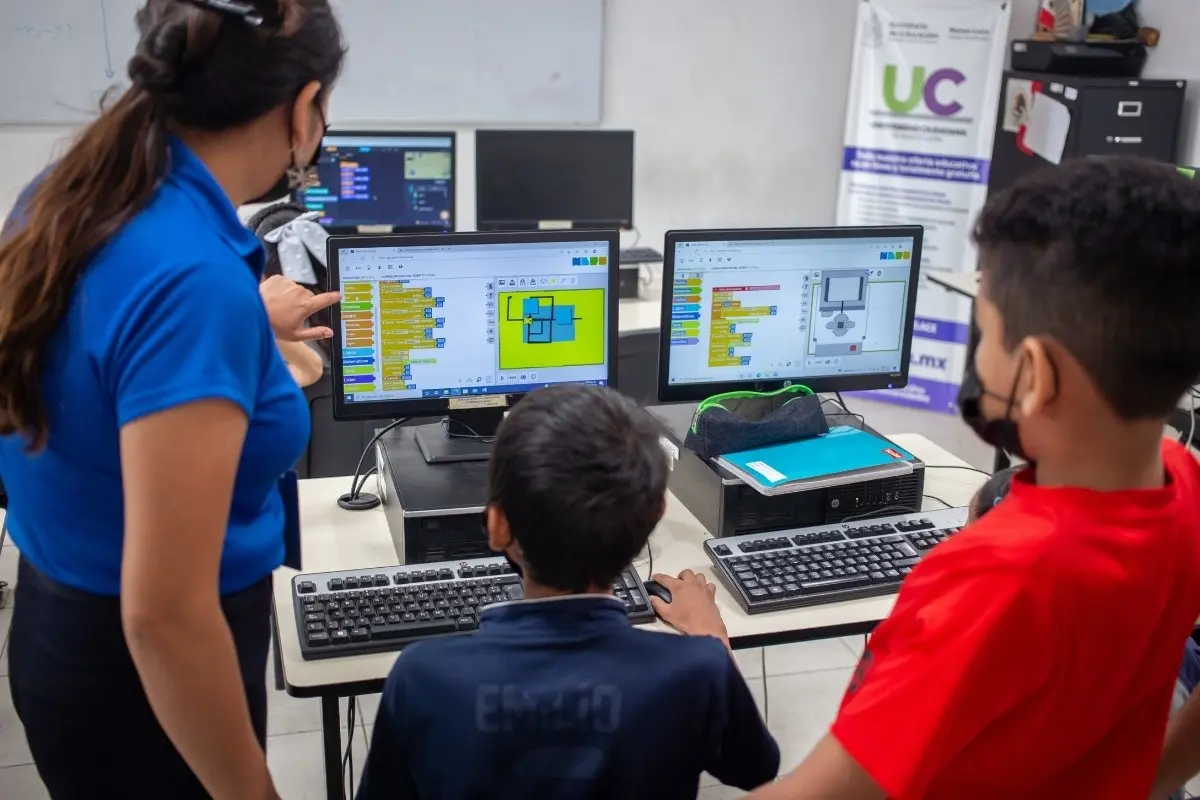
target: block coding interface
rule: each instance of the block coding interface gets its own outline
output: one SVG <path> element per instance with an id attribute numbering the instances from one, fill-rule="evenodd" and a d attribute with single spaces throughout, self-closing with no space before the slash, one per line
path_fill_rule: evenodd
<path id="1" fill-rule="evenodd" d="M 302 193 L 298 201 L 311 211 L 320 212 L 322 225 L 345 227 L 388 225 L 404 228 L 452 229 L 453 140 L 449 137 L 377 137 L 327 136 L 323 143 L 324 152 L 318 168 L 319 184 Z"/>
<path id="2" fill-rule="evenodd" d="M 339 251 L 342 342 L 340 357 L 345 399 L 355 403 L 527 392 L 556 383 L 607 384 L 608 298 L 608 248 L 605 242 L 388 247 Z"/>
<path id="3" fill-rule="evenodd" d="M 791 379 L 845 375 L 892 374 L 901 372 L 905 313 L 909 299 L 913 241 L 911 237 L 885 239 L 836 239 L 676 242 L 671 304 L 668 379 L 670 383 L 723 383 L 742 380 Z"/>

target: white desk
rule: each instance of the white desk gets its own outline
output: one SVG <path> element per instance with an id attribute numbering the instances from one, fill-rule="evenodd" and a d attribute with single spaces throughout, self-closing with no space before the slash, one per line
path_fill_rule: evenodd
<path id="1" fill-rule="evenodd" d="M 735 649 L 867 633 L 890 612 L 895 596 L 885 596 L 755 615 L 744 614 L 731 594 L 718 581 L 701 545 L 710 535 L 672 494 L 663 520 L 650 539 L 655 571 L 674 575 L 687 568 L 703 574 L 718 586 L 716 597 Z M 338 698 L 379 691 L 398 654 L 386 653 L 305 662 L 301 657 L 292 604 L 291 581 L 294 571 L 283 567 L 275 574 L 274 597 L 278 660 L 286 690 L 295 697 L 321 697 L 327 789 L 331 798 L 341 798 L 340 777 L 341 743 Z M 352 513 L 336 507 L 335 499 L 347 490 L 350 478 L 327 478 L 300 482 L 303 557 L 306 572 L 315 572 L 396 565 L 397 557 L 382 509 Z M 985 477 L 969 470 L 934 468 L 969 465 L 917 434 L 901 434 L 891 438 L 929 465 L 924 492 L 959 506 L 967 504 Z M 639 570 L 646 579 L 648 563 L 639 561 Z M 942 507 L 936 503 L 926 503 L 930 510 Z M 649 628 L 668 629 L 661 622 Z"/>

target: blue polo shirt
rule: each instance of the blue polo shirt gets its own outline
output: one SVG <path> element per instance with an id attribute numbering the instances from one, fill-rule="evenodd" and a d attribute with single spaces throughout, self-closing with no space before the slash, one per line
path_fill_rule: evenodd
<path id="1" fill-rule="evenodd" d="M 256 237 L 241 225 L 233 205 L 203 163 L 178 140 L 172 140 L 170 171 L 147 205 L 90 260 L 73 291 L 68 310 L 45 348 L 43 386 L 50 433 L 47 448 L 31 455 L 22 436 L 0 437 L 0 472 L 9 495 L 8 527 L 23 556 L 53 581 L 88 592 L 115 596 L 119 591 L 124 522 L 119 442 L 120 428 L 142 417 L 200 400 L 223 398 L 247 414 L 249 426 L 236 476 L 220 571 L 221 593 L 236 592 L 267 576 L 284 558 L 284 512 L 278 480 L 299 458 L 308 440 L 310 423 L 305 401 L 278 352 L 258 287 L 266 256 Z M 20 203 L 13 224 L 23 224 Z"/>
<path id="2" fill-rule="evenodd" d="M 618 601 L 598 595 L 497 604 L 482 613 L 480 630 L 475 634 L 427 641 L 410 646 L 400 655 L 383 692 L 357 800 L 405 800 L 409 798 L 528 800 L 639 800 L 695 800 L 703 770 L 725 783 L 748 790 L 776 778 L 780 761 L 779 748 L 766 728 L 746 684 L 722 643 L 710 637 L 691 637 L 634 629 Z"/>

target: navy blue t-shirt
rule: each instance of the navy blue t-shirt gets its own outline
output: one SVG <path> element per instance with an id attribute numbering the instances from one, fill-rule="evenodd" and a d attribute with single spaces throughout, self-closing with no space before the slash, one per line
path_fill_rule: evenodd
<path id="1" fill-rule="evenodd" d="M 22 436 L 0 437 L 0 471 L 9 495 L 8 527 L 24 557 L 51 579 L 73 588 L 104 595 L 118 595 L 124 524 L 119 432 L 124 425 L 149 415 L 202 399 L 225 399 L 247 414 L 249 426 L 238 468 L 221 563 L 220 588 L 223 593 L 238 591 L 269 575 L 282 561 L 284 513 L 278 481 L 304 451 L 310 426 L 306 403 L 278 352 L 258 287 L 266 255 L 256 237 L 241 225 L 233 205 L 203 163 L 178 140 L 171 141 L 171 170 L 148 204 L 91 259 L 73 291 L 67 312 L 45 350 L 43 385 L 50 432 L 47 448 L 31 455 Z M 24 224 L 19 203 L 11 225 Z"/>
<path id="2" fill-rule="evenodd" d="M 485 610 L 477 634 L 418 643 L 403 651 L 386 683 L 357 800 L 403 800 L 407 798 L 534 800 L 695 799 L 702 770 L 727 784 L 748 790 L 776 778 L 780 753 L 729 653 L 718 640 L 634 629 L 619 602 L 599 595 L 504 603 Z"/>

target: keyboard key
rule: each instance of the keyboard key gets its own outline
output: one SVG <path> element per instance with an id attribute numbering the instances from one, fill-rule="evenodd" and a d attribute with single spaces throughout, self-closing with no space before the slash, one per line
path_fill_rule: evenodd
<path id="1" fill-rule="evenodd" d="M 371 627 L 371 636 L 373 640 L 406 638 L 407 639 L 455 632 L 458 630 L 457 623 L 453 620 L 435 620 L 419 621 L 415 623 L 388 624 Z"/>
<path id="2" fill-rule="evenodd" d="M 302 581 L 298 583 L 297 588 L 298 593 L 303 594 L 308 594 L 316 592 L 316 584 L 311 581 Z"/>
<path id="3" fill-rule="evenodd" d="M 325 647 L 330 645 L 330 639 L 328 633 L 321 631 L 319 632 L 310 632 L 307 636 L 307 643 L 309 647 Z"/>
<path id="4" fill-rule="evenodd" d="M 350 631 L 350 640 L 355 643 L 369 641 L 371 637 L 369 628 L 363 627 L 358 627 Z"/>
<path id="5" fill-rule="evenodd" d="M 815 581 L 806 581 L 799 584 L 801 594 L 808 595 L 808 594 L 825 593 L 869 586 L 870 582 L 869 578 L 859 576 L 846 576 L 839 578 L 826 578 Z"/>

